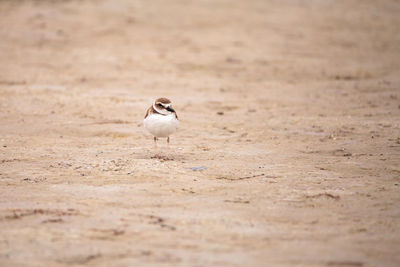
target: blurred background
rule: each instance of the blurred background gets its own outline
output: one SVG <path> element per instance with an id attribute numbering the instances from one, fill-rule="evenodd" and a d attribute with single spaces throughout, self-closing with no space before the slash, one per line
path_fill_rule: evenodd
<path id="1" fill-rule="evenodd" d="M 399 231 L 400 115 L 400 3 L 394 0 L 374 1 L 299 0 L 201 1 L 72 0 L 0 1 L 0 192 L 0 265 L 74 265 L 121 266 L 166 264 L 171 265 L 394 266 L 399 264 L 400 235 Z M 172 160 L 152 160 L 152 137 L 143 132 L 142 121 L 147 108 L 158 97 L 170 97 L 181 121 L 179 130 L 171 139 Z"/>

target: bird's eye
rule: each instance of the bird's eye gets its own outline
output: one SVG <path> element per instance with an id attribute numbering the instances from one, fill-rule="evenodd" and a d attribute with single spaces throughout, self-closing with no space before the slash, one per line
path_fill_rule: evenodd
<path id="1" fill-rule="evenodd" d="M 161 105 L 160 103 L 156 105 L 161 108 L 162 106 L 163 108 L 162 104 Z"/>

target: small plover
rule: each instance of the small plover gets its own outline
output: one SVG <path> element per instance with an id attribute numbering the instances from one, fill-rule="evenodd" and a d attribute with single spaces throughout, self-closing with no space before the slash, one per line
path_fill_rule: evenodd
<path id="1" fill-rule="evenodd" d="M 154 136 L 154 141 L 156 153 L 156 157 L 160 157 L 157 153 L 157 142 L 158 138 L 167 138 L 167 152 L 168 150 L 170 138 L 168 137 L 177 130 L 179 123 L 178 117 L 175 111 L 172 107 L 170 99 L 164 98 L 157 98 L 154 102 L 148 109 L 145 116 L 143 123 L 146 130 Z"/>

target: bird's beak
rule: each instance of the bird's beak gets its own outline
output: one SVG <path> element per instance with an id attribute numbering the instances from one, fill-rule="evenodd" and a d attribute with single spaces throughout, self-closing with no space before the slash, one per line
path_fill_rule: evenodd
<path id="1" fill-rule="evenodd" d="M 166 110 L 171 112 L 175 112 L 175 110 L 171 107 L 167 107 Z"/>

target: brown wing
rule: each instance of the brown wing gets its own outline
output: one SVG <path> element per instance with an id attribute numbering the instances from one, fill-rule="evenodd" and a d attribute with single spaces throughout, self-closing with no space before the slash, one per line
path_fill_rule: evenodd
<path id="1" fill-rule="evenodd" d="M 176 112 L 174 112 L 176 119 L 178 119 L 178 116 Z"/>
<path id="2" fill-rule="evenodd" d="M 153 106 L 152 106 L 147 109 L 144 119 L 145 118 L 147 118 L 149 114 L 153 113 Z"/>

